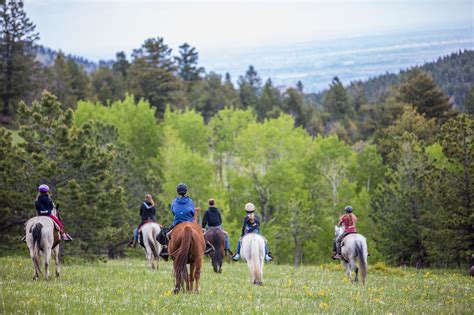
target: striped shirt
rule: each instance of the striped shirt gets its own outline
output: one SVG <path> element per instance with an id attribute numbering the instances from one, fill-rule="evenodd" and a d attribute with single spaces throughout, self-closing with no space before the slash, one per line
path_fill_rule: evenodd
<path id="1" fill-rule="evenodd" d="M 341 217 L 338 224 L 341 225 L 341 223 L 344 227 L 344 232 L 349 233 L 357 233 L 356 227 L 355 225 L 357 221 L 357 217 L 353 214 L 349 213 L 342 216 Z"/>

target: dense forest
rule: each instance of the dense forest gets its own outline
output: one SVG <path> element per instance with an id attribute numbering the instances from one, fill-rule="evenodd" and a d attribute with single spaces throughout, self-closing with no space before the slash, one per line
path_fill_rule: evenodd
<path id="1" fill-rule="evenodd" d="M 1 121 L 5 128 L 0 128 L 0 248 L 12 243 L 19 245 L 24 222 L 34 214 L 33 201 L 37 185 L 44 182 L 51 187 L 55 201 L 60 204 L 65 227 L 76 240 L 66 246 L 66 254 L 88 257 L 123 255 L 123 248 L 138 220 L 138 207 L 145 193 L 151 193 L 159 202 L 159 222 L 165 225 L 171 222 L 169 207 L 177 183 L 186 182 L 196 203 L 205 208 L 207 199 L 214 197 L 224 216 L 224 228 L 229 231 L 233 245 L 238 240 L 245 202 L 254 202 L 262 221 L 262 229 L 278 262 L 315 263 L 329 260 L 334 226 L 345 205 L 352 204 L 359 219 L 358 230 L 368 238 L 372 261 L 383 260 L 396 265 L 431 266 L 455 266 L 473 263 L 474 225 L 473 196 L 474 118 L 473 51 L 459 52 L 422 67 L 345 86 L 335 76 L 326 92 L 315 98 L 305 94 L 301 81 L 284 91 L 277 89 L 269 78 L 264 82 L 251 65 L 235 85 L 228 74 L 207 73 L 199 64 L 199 53 L 185 42 L 174 55 L 162 37 L 149 38 L 127 58 L 125 52 L 118 52 L 113 63 L 103 63 L 90 74 L 73 59 L 59 52 L 50 66 L 41 63 L 36 59 L 39 35 L 20 1 L 9 1 L 0 6 L 0 83 Z"/>

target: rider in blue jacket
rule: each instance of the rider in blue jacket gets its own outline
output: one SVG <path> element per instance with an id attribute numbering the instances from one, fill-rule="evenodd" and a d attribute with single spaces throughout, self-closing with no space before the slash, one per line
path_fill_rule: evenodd
<path id="1" fill-rule="evenodd" d="M 180 223 L 185 222 L 194 222 L 194 204 L 191 198 L 186 195 L 187 191 L 187 187 L 185 183 L 180 183 L 177 187 L 177 191 L 178 195 L 174 201 L 173 201 L 171 206 L 171 210 L 174 216 L 173 223 L 171 229 Z"/>
<path id="2" fill-rule="evenodd" d="M 177 184 L 177 191 L 178 195 L 171 205 L 171 210 L 173 214 L 174 218 L 173 222 L 169 229 L 163 229 L 162 233 L 169 235 L 174 227 L 179 224 L 183 222 L 194 222 L 194 216 L 195 212 L 194 204 L 191 198 L 186 196 L 187 190 L 187 185 L 183 183 Z M 166 246 L 164 246 L 160 255 L 164 258 L 168 256 L 169 254 Z"/>

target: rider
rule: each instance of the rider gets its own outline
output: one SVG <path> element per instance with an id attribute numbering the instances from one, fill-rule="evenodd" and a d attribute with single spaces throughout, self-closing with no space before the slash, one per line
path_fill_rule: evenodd
<path id="1" fill-rule="evenodd" d="M 173 214 L 174 218 L 173 222 L 167 233 L 169 235 L 174 227 L 179 224 L 183 222 L 194 222 L 194 210 L 195 212 L 194 204 L 191 198 L 187 196 L 187 185 L 184 183 L 179 183 L 176 188 L 178 195 L 171 205 L 171 210 Z M 163 247 L 163 249 L 160 255 L 163 256 L 167 256 L 168 254 L 167 247 Z"/>
<path id="2" fill-rule="evenodd" d="M 255 211 L 255 207 L 253 203 L 248 203 L 244 206 L 247 213 L 244 219 L 243 223 L 241 236 L 238 242 L 237 249 L 235 255 L 231 258 L 235 261 L 239 260 L 240 256 L 241 240 L 243 236 L 250 233 L 254 233 L 259 234 L 259 225 L 260 225 L 258 217 L 254 212 Z M 270 262 L 272 259 L 271 253 L 268 252 L 268 248 L 265 242 L 265 259 Z"/>
<path id="3" fill-rule="evenodd" d="M 140 213 L 141 221 L 138 226 L 138 227 L 134 229 L 133 233 L 133 237 L 131 241 L 128 243 L 129 247 L 136 247 L 136 245 L 138 241 L 138 233 L 142 225 L 147 222 L 156 222 L 156 210 L 152 196 L 150 194 L 146 194 L 144 202 L 141 204 L 140 209 Z"/>
<path id="4" fill-rule="evenodd" d="M 202 228 L 205 229 L 207 225 L 210 228 L 217 228 L 223 231 L 225 236 L 225 251 L 228 252 L 232 256 L 234 255 L 230 249 L 230 246 L 227 232 L 224 231 L 221 226 L 222 222 L 221 214 L 220 214 L 219 210 L 215 206 L 215 200 L 213 199 L 209 199 L 208 204 L 209 204 L 209 208 L 205 211 L 203 218 L 202 224 Z M 210 251 L 212 247 L 208 247 L 207 249 L 206 247 L 206 252 Z"/>
<path id="5" fill-rule="evenodd" d="M 38 194 L 35 200 L 35 205 L 38 216 L 48 216 L 55 222 L 56 222 L 60 229 L 61 233 L 62 239 L 66 241 L 72 241 L 72 237 L 67 233 L 65 231 L 63 227 L 62 223 L 59 218 L 52 214 L 52 210 L 53 210 L 55 206 L 49 193 L 49 187 L 45 184 L 43 184 L 38 187 Z"/>
<path id="6" fill-rule="evenodd" d="M 341 235 L 337 237 L 333 243 L 333 251 L 335 251 L 335 255 L 333 255 L 333 259 L 342 259 L 341 252 L 341 243 L 345 236 L 352 233 L 357 233 L 356 227 L 357 217 L 353 213 L 353 207 L 349 205 L 344 208 L 345 214 L 341 216 L 338 222 L 337 226 L 343 225 L 345 231 Z"/>

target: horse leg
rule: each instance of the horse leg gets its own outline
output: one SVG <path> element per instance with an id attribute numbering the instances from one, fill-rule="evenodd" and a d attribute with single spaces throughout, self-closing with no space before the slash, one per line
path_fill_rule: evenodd
<path id="1" fill-rule="evenodd" d="M 55 265 L 56 269 L 55 271 L 56 277 L 59 277 L 60 275 L 60 268 L 59 251 L 59 245 L 58 245 L 53 249 L 55 256 Z"/>
<path id="2" fill-rule="evenodd" d="M 358 275 L 359 267 L 358 269 L 357 265 L 354 264 L 355 275 L 356 273 L 354 281 L 357 282 L 358 282 Z"/>
<path id="3" fill-rule="evenodd" d="M 350 261 L 349 263 L 344 263 L 344 266 L 346 270 L 346 273 L 351 283 L 353 283 L 352 274 L 351 270 L 352 268 Z"/>
<path id="4" fill-rule="evenodd" d="M 44 252 L 45 252 L 45 255 L 44 259 L 45 263 L 45 276 L 46 280 L 49 280 L 50 275 L 49 270 L 49 261 L 51 257 L 51 248 L 49 246 L 45 246 L 47 247 Z"/>
<path id="5" fill-rule="evenodd" d="M 202 261 L 198 261 L 197 263 L 196 261 L 194 276 L 195 284 L 195 288 L 194 292 L 198 293 L 199 291 L 199 283 L 201 271 L 202 265 Z"/>
<path id="6" fill-rule="evenodd" d="M 195 277 L 195 263 L 190 263 L 190 269 L 189 282 L 188 280 L 189 286 L 187 288 L 188 291 L 192 292 L 193 290 L 193 285 Z"/>
<path id="7" fill-rule="evenodd" d="M 40 256 L 36 257 L 33 246 L 30 249 L 30 256 L 31 256 L 35 271 L 34 272 L 33 280 L 35 281 L 38 279 L 41 272 L 40 269 Z"/>

